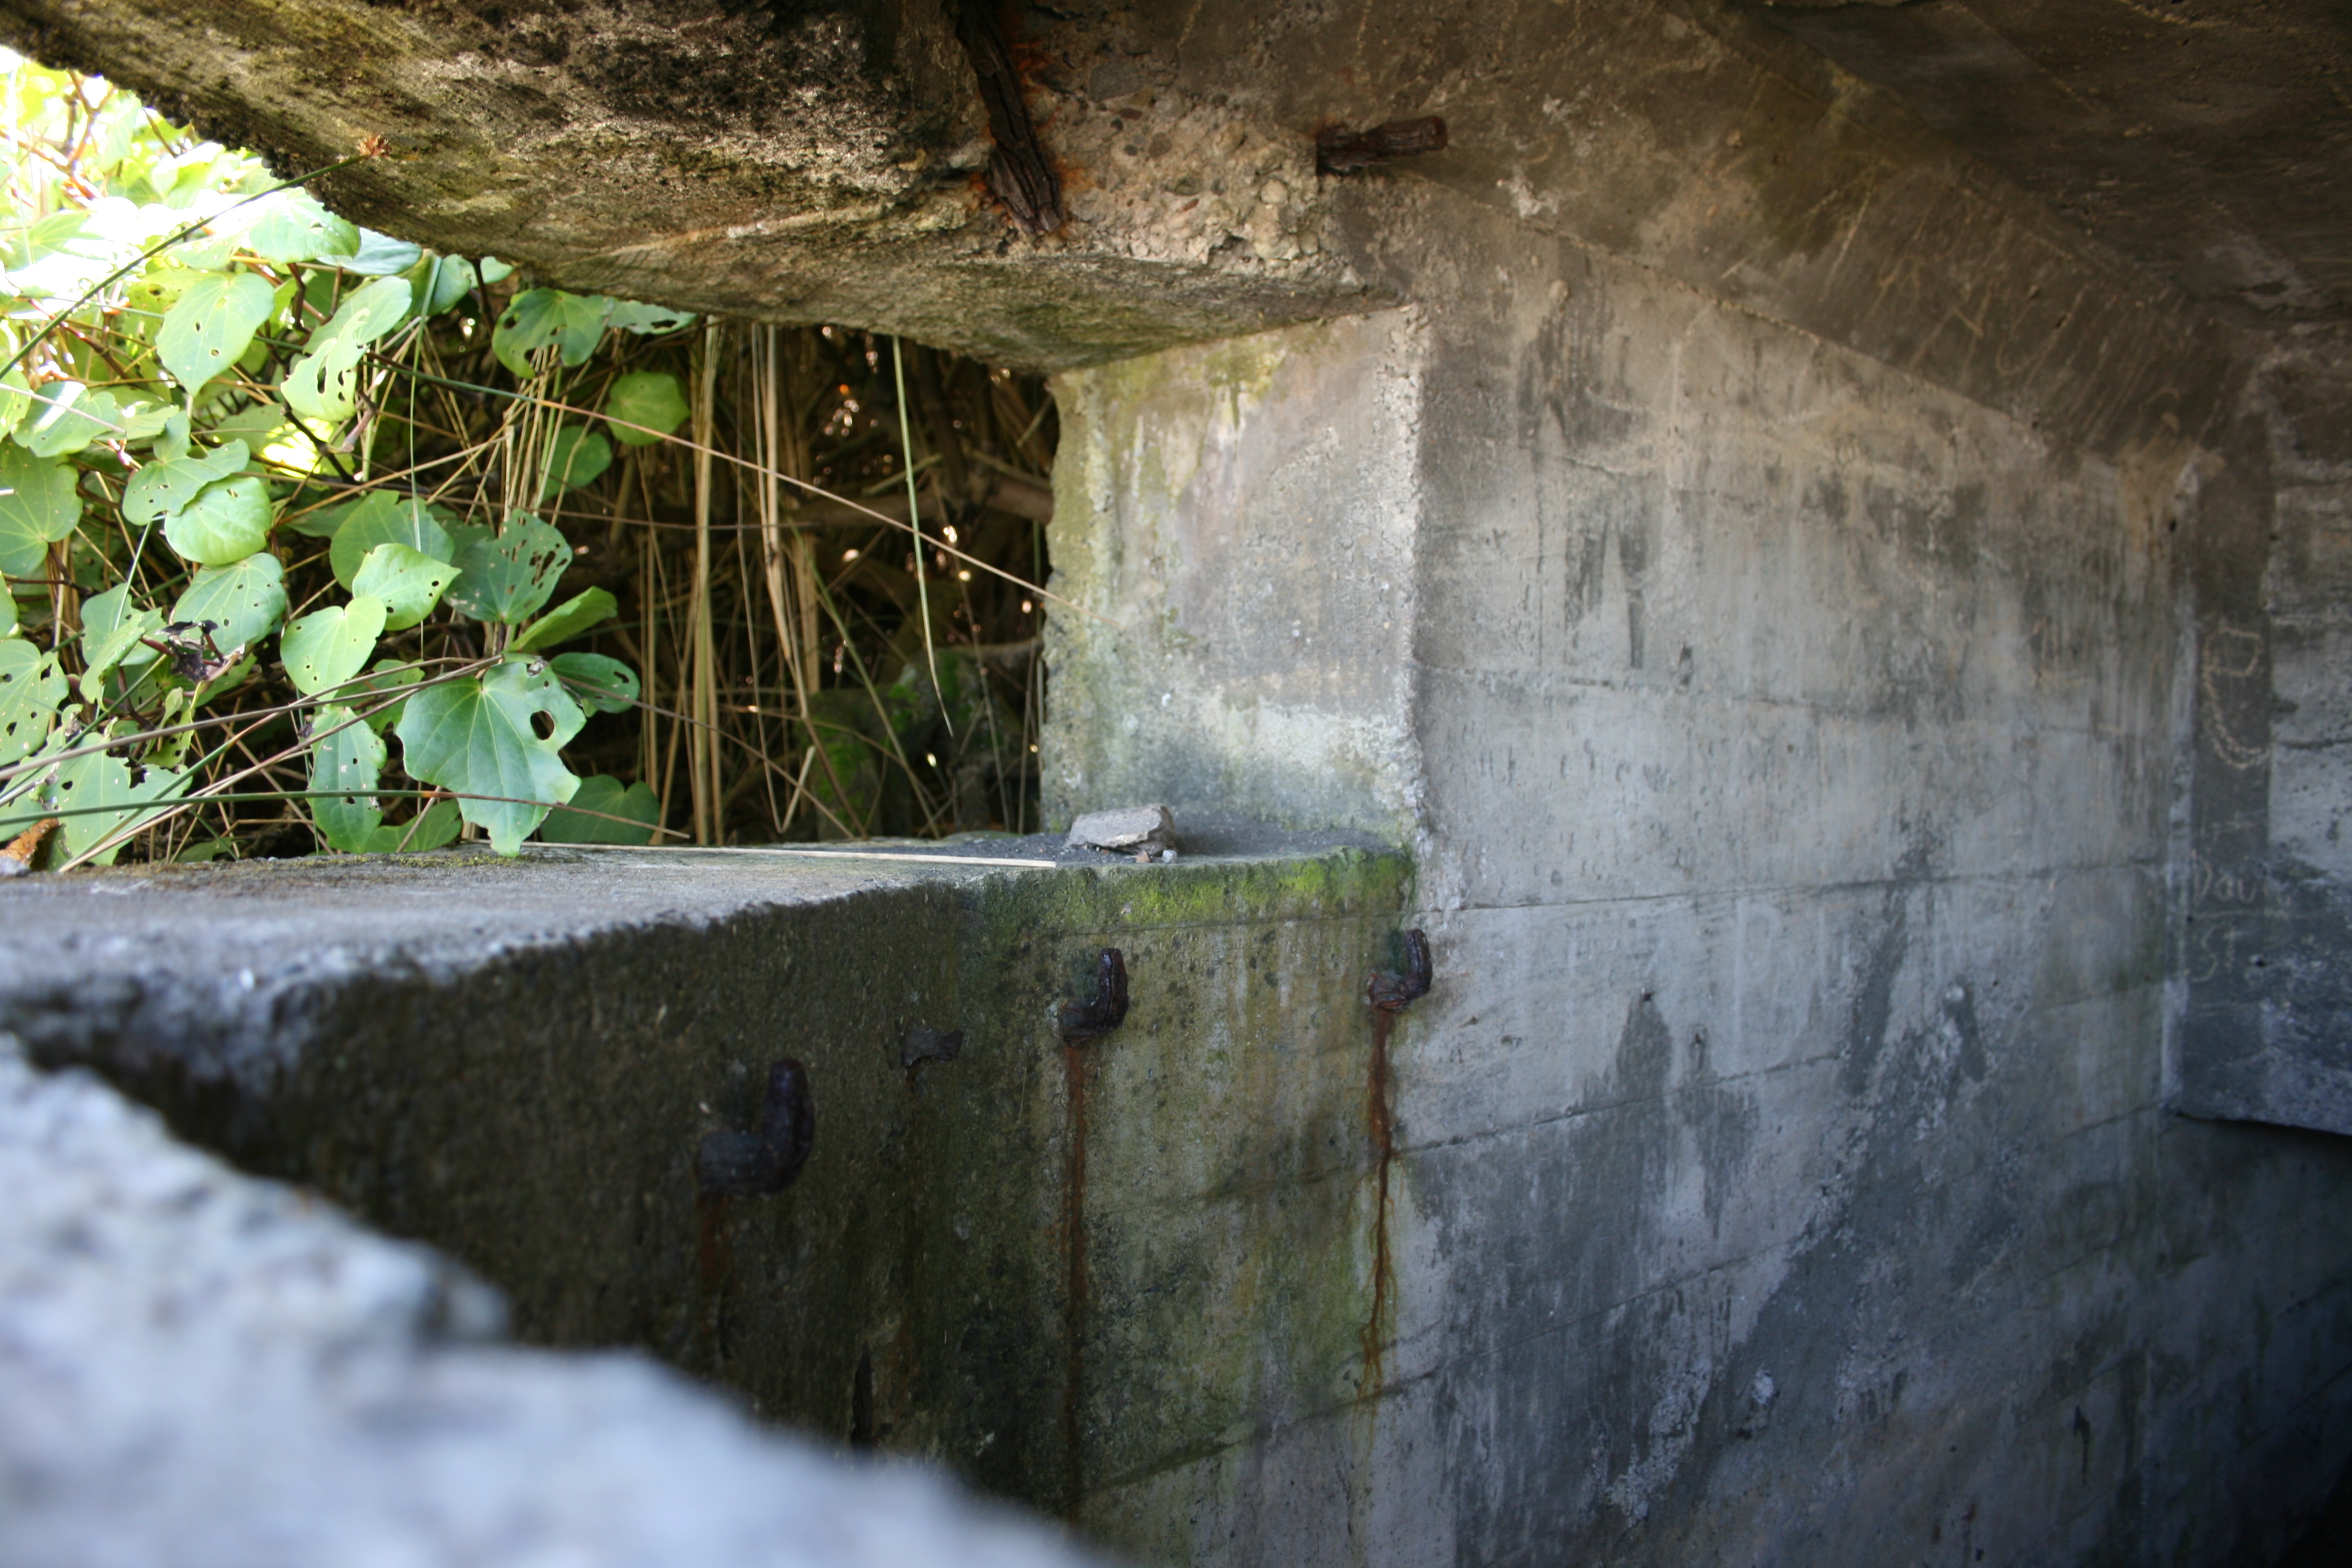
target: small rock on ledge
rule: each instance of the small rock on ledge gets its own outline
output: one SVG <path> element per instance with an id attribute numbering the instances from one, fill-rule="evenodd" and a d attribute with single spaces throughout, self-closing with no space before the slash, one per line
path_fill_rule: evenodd
<path id="1" fill-rule="evenodd" d="M 1157 804 L 1087 814 L 1074 820 L 1066 841 L 1068 846 L 1131 853 L 1142 851 L 1156 855 L 1177 847 L 1173 818 L 1166 806 Z"/>

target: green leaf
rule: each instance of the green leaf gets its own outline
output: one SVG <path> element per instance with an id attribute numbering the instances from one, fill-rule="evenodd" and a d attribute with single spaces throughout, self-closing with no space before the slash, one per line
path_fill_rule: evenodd
<path id="1" fill-rule="evenodd" d="M 160 610 L 130 608 L 128 605 L 129 584 L 125 584 L 89 599 L 83 604 L 80 640 L 85 668 L 78 687 L 85 701 L 98 701 L 106 675 L 119 665 L 145 665 L 159 657 L 141 640 L 154 635 L 163 624 Z"/>
<path id="2" fill-rule="evenodd" d="M 300 693 L 313 696 L 341 686 L 360 674 L 386 625 L 385 601 L 362 594 L 344 605 L 318 610 L 289 623 L 281 637 L 280 651 L 289 679 Z"/>
<path id="3" fill-rule="evenodd" d="M 575 652 L 557 655 L 549 662 L 576 700 L 595 712 L 623 712 L 633 707 L 640 696 L 641 687 L 636 672 L 624 661 L 592 653 Z"/>
<path id="4" fill-rule="evenodd" d="M 457 546 L 438 519 L 437 509 L 422 500 L 377 490 L 344 514 L 333 531 L 329 562 L 338 582 L 352 588 L 364 558 L 379 545 L 395 542 L 446 564 L 454 561 Z"/>
<path id="5" fill-rule="evenodd" d="M 359 230 L 359 244 L 354 253 L 336 263 L 343 271 L 372 277 L 385 277 L 404 273 L 418 264 L 423 255 L 422 247 L 413 243 L 397 239 L 362 226 Z"/>
<path id="6" fill-rule="evenodd" d="M 30 388 L 22 368 L 9 370 L 4 377 L 0 377 L 0 437 L 14 432 L 32 405 Z"/>
<path id="7" fill-rule="evenodd" d="M 509 651 L 519 653 L 551 647 L 578 636 L 616 615 L 617 604 L 611 593 L 600 587 L 587 589 L 520 630 L 509 646 Z"/>
<path id="8" fill-rule="evenodd" d="M 22 638 L 11 637 L 0 641 L 0 764 L 17 763 L 36 752 L 47 737 L 58 706 L 68 694 L 68 680 L 59 668 L 57 654 L 45 652 Z"/>
<path id="9" fill-rule="evenodd" d="M 613 453 L 606 437 L 571 424 L 560 428 L 549 445 L 545 478 L 541 489 L 541 500 L 562 489 L 579 488 L 593 482 L 609 468 Z"/>
<path id="10" fill-rule="evenodd" d="M 18 615 L 14 592 L 0 584 L 0 638 L 14 637 L 16 628 Z"/>
<path id="11" fill-rule="evenodd" d="M 460 611 L 480 621 L 517 625 L 543 606 L 571 559 L 571 551 L 559 531 L 529 513 L 512 513 L 503 532 L 495 537 L 469 537 L 460 542 L 453 562 L 463 574 L 448 593 L 449 601 Z"/>
<path id="12" fill-rule="evenodd" d="M 552 806 L 569 802 L 580 784 L 560 761 L 559 749 L 577 733 L 586 718 L 543 660 L 508 659 L 478 678 L 421 689 L 408 699 L 397 729 L 404 749 L 404 765 L 412 777 L 460 795 L 509 798 L 460 800 L 461 815 L 488 833 L 496 853 L 511 856 Z M 544 737 L 535 726 L 543 718 L 551 728 Z"/>
<path id="13" fill-rule="evenodd" d="M 379 660 L 363 679 L 350 688 L 349 704 L 368 711 L 365 722 L 379 731 L 397 723 L 405 705 L 405 699 L 386 702 L 378 710 L 377 703 L 393 693 L 418 684 L 423 679 L 423 668 L 419 665 L 396 659 Z"/>
<path id="14" fill-rule="evenodd" d="M 16 433 L 16 438 L 39 458 L 79 453 L 95 441 L 121 435 L 129 427 L 117 399 L 110 392 L 95 391 L 76 381 L 65 380 L 47 383 L 30 394 L 36 405 L 30 422 Z"/>
<path id="15" fill-rule="evenodd" d="M 123 520 L 134 527 L 146 525 L 184 508 L 205 486 L 238 474 L 249 461 L 249 451 L 244 441 L 231 441 L 212 453 L 164 459 L 142 465 L 131 477 L 126 488 L 122 507 Z"/>
<path id="16" fill-rule="evenodd" d="M 332 214 L 306 191 L 289 188 L 255 205 L 258 215 L 246 228 L 241 239 L 245 247 L 269 260 L 282 262 L 351 257 L 359 248 L 360 237 L 356 226 Z"/>
<path id="17" fill-rule="evenodd" d="M 694 312 L 631 301 L 610 301 L 607 321 L 611 328 L 642 335 L 658 335 L 672 332 L 696 321 Z"/>
<path id="18" fill-rule="evenodd" d="M 497 321 L 492 339 L 493 353 L 517 377 L 528 377 L 532 372 L 530 355 L 551 344 L 557 347 L 562 364 L 573 368 L 584 363 L 602 339 L 611 301 L 598 296 L 579 296 L 553 289 L 534 289 L 517 295 Z"/>
<path id="19" fill-rule="evenodd" d="M 233 367 L 248 348 L 257 329 L 269 319 L 273 309 L 273 288 L 266 279 L 252 272 L 208 275 L 191 287 L 167 312 L 155 337 L 157 354 L 164 368 L 193 397 L 209 380 Z"/>
<path id="20" fill-rule="evenodd" d="M 606 397 L 603 412 L 612 424 L 613 437 L 625 445 L 648 447 L 677 429 L 692 412 L 677 376 L 665 372 L 634 372 L 615 378 Z"/>
<path id="21" fill-rule="evenodd" d="M 488 284 L 495 284 L 512 275 L 515 269 L 512 266 L 494 257 L 484 257 L 480 262 L 480 274 L 482 281 Z"/>
<path id="22" fill-rule="evenodd" d="M 459 575 L 457 568 L 396 542 L 375 545 L 362 561 L 351 584 L 354 593 L 381 600 L 387 606 L 385 631 L 404 630 L 420 624 L 440 600 L 450 583 Z"/>
<path id="23" fill-rule="evenodd" d="M 266 483 L 259 476 L 247 475 L 215 482 L 204 488 L 186 507 L 166 519 L 163 534 L 173 550 L 184 559 L 202 566 L 221 567 L 240 562 L 263 547 L 274 515 Z"/>
<path id="24" fill-rule="evenodd" d="M 63 464 L 41 461 L 13 443 L 0 446 L 0 574 L 23 577 L 41 575 L 48 545 L 72 535 L 83 510 L 76 470 Z"/>
<path id="25" fill-rule="evenodd" d="M 457 802 L 445 799 L 433 802 L 415 819 L 406 824 L 388 826 L 378 829 L 373 849 L 376 853 L 420 853 L 442 847 L 456 839 L 463 824 Z"/>
<path id="26" fill-rule="evenodd" d="M 37 797 L 45 811 L 76 813 L 63 817 L 60 831 L 67 856 L 79 856 L 117 831 L 155 815 L 139 808 L 177 795 L 189 780 L 187 772 L 151 766 L 134 785 L 128 764 L 112 753 L 91 753 L 61 762 L 43 783 Z M 98 865 L 111 865 L 128 835 L 94 858 Z M 97 807 L 120 807 L 115 810 L 91 810 Z"/>
<path id="27" fill-rule="evenodd" d="M 413 289 L 404 278 L 393 277 L 375 279 L 346 299 L 328 323 L 312 335 L 308 351 L 288 372 L 280 386 L 289 406 L 303 417 L 335 425 L 350 417 L 357 411 L 357 366 L 366 346 L 396 328 L 413 306 Z"/>
<path id="28" fill-rule="evenodd" d="M 213 623 L 215 645 L 224 654 L 252 646 L 277 626 L 287 609 L 282 566 L 273 555 L 258 552 L 229 566 L 200 570 L 173 607 L 172 623 Z"/>
<path id="29" fill-rule="evenodd" d="M 416 314 L 431 317 L 451 308 L 475 288 L 477 277 L 473 265 L 463 258 L 428 255 L 406 274 L 415 286 L 418 303 Z"/>
<path id="30" fill-rule="evenodd" d="M 660 816 L 660 804 L 652 787 L 642 782 L 625 787 L 614 776 L 598 774 L 582 781 L 568 805 L 551 811 L 539 831 L 544 842 L 644 846 L 652 842 Z M 627 816 L 629 823 L 609 820 L 612 816 Z M 607 814 L 601 816 L 585 816 L 583 811 Z"/>
<path id="31" fill-rule="evenodd" d="M 311 769 L 310 786 L 314 791 L 350 790 L 352 794 L 310 801 L 310 810 L 320 834 L 332 848 L 347 853 L 366 853 L 382 821 L 381 805 L 370 792 L 377 785 L 389 751 L 380 735 L 365 722 L 353 722 L 353 710 L 331 703 L 320 708 L 312 718 L 310 733 L 316 737 L 310 752 Z"/>

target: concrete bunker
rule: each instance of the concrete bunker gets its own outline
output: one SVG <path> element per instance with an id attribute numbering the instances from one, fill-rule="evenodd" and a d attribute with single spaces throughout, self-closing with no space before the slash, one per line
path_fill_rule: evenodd
<path id="1" fill-rule="evenodd" d="M 197 995 L 14 979 L 6 1020 L 48 1060 L 100 1059 L 234 1151 L 321 1182 L 404 1234 L 503 1233 L 502 1256 L 547 1256 L 542 1333 L 656 1343 L 846 1437 L 923 1447 L 1149 1558 L 1242 1562 L 2176 1560 L 2275 1549 L 2342 1466 L 2347 1159 L 2339 1134 L 2331 697 L 2342 675 L 2333 575 L 2349 458 L 2327 412 L 2342 377 L 2332 306 L 2250 327 L 2220 284 L 2146 247 L 2119 257 L 1925 95 L 1829 68 L 1872 57 L 1868 29 L 2003 25 L 1999 7 L 1937 5 L 1918 23 L 1677 4 L 1567 17 L 1505 5 L 1415 28 L 1392 11 L 1055 15 L 1038 43 L 1089 63 L 1037 84 L 1128 212 L 1033 242 L 950 187 L 842 223 L 844 253 L 953 271 L 983 227 L 1003 283 L 926 294 L 946 342 L 985 339 L 1062 367 L 1055 561 L 1073 597 L 1131 630 L 1053 622 L 1049 811 L 1143 798 L 1371 837 L 1275 865 L 1247 857 L 1030 884 L 939 874 L 655 896 L 595 867 L 446 868 L 418 875 L 493 911 L 597 884 L 621 934 L 575 939 L 548 912 L 509 957 L 396 975 L 355 935 L 334 984 Z M 722 1010 L 739 984 L 858 1062 L 839 1127 L 872 1135 L 805 1215 L 661 1230 L 662 1293 L 600 1297 L 565 1260 L 623 1243 L 677 1180 L 714 1071 L 711 1124 L 748 1125 L 759 1078 Z M 1446 153 L 1370 182 L 1252 169 L 1251 203 L 1200 258 L 1149 248 L 1183 173 L 1151 174 L 1154 114 L 1310 157 L 1314 125 L 1444 108 Z M 698 246 L 772 243 L 763 291 L 887 325 L 908 302 L 796 289 L 791 244 L 632 212 L 635 250 L 542 227 L 552 275 L 645 278 L 685 299 Z M 425 1087 L 338 1041 L 382 1027 L 437 1038 L 625 953 L 636 978 L 489 1030 L 532 1092 L 478 1121 L 462 1057 Z M 1134 1281 L 1133 1309 L 1069 1333 L 1070 1250 L 1038 1247 L 1036 1184 L 1074 1104 L 1125 1150 L 1088 1143 L 1084 1214 L 1143 1216 L 1084 1237 L 1087 1279 Z M 1128 1082 L 1072 1079 L 1048 1019 L 1114 944 L 1138 977 Z M 502 56 L 425 108 L 461 119 L 488 76 L 530 79 L 551 145 L 588 167 L 568 58 L 519 24 Z M 245 99 L 91 15 L 27 23 L 229 112 Z M 1405 925 L 1428 931 L 1435 982 L 1376 1053 L 1360 987 Z M 824 968 L 825 933 L 869 919 L 883 977 Z M 698 107 L 706 196 L 731 177 L 727 105 Z M 491 163 L 429 217 L 504 222 Z M 970 1056 L 904 1063 L 907 1031 L 967 1022 Z M 296 1150 L 262 1104 L 290 1091 L 333 1128 Z M 274 1038 L 301 1065 L 242 1090 L 238 1054 Z M 1213 1173 L 1169 1175 L 1223 1131 L 1262 1142 Z M 285 110 L 289 141 L 352 111 L 332 93 Z M 825 1283 L 818 1303 L 755 1289 L 785 1268 Z M 793 1371 L 743 1372 L 762 1340 L 809 1356 Z M 948 36 L 908 6 L 881 49 Z M 637 1074 L 668 1051 L 695 1068 L 654 1094 Z M 578 1036 L 634 1044 L 583 1066 Z M 1189 1099 L 1216 1062 L 1224 1110 Z M 657 112 L 618 140 L 659 150 Z M 1034 1048 L 988 1059 L 982 1029 Z"/>

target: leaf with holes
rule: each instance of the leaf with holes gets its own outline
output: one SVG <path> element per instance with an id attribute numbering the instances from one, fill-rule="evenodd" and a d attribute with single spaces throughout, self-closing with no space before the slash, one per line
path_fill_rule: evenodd
<path id="1" fill-rule="evenodd" d="M 257 203 L 253 219 L 243 227 L 242 243 L 248 249 L 270 261 L 287 262 L 353 256 L 361 247 L 358 227 L 331 213 L 306 191 L 297 188 L 281 191 Z"/>
<path id="2" fill-rule="evenodd" d="M 278 625 L 287 608 L 282 565 L 268 552 L 257 552 L 229 566 L 201 569 L 173 608 L 173 623 L 213 623 L 213 641 L 224 656 L 240 647 L 249 647 Z"/>
<path id="3" fill-rule="evenodd" d="M 105 676 L 119 666 L 139 666 L 152 662 L 158 655 L 142 640 L 155 635 L 163 623 L 161 611 L 129 607 L 129 584 L 122 584 L 83 602 L 80 643 L 85 668 L 78 687 L 84 700 L 96 701 L 101 693 Z"/>
<path id="4" fill-rule="evenodd" d="M 303 417 L 338 425 L 356 412 L 358 363 L 367 346 L 394 330 L 409 313 L 414 302 L 414 289 L 404 278 L 379 278 L 346 298 L 328 323 L 310 337 L 310 351 L 291 366 L 280 386 L 289 405 Z"/>
<path id="5" fill-rule="evenodd" d="M 380 491 L 371 494 L 345 514 L 335 527 L 330 550 L 330 564 L 339 584 L 352 588 L 359 570 L 368 553 L 382 543 L 398 543 L 444 564 L 455 561 L 455 543 L 442 521 L 439 509 L 421 500 Z"/>
<path id="6" fill-rule="evenodd" d="M 660 804 L 652 787 L 642 782 L 625 787 L 614 776 L 599 774 L 583 780 L 567 805 L 551 811 L 539 831 L 541 838 L 547 843 L 604 844 L 641 846 L 652 843 L 660 815 Z M 611 820 L 616 816 L 628 818 L 625 821 Z"/>
<path id="7" fill-rule="evenodd" d="M 607 394 L 603 411 L 612 426 L 614 437 L 629 446 L 650 446 L 677 429 L 692 412 L 677 377 L 666 372 L 635 372 L 616 377 Z"/>
<path id="8" fill-rule="evenodd" d="M 30 420 L 15 437 L 37 457 L 53 457 L 80 452 L 97 440 L 126 436 L 131 426 L 116 397 L 110 392 L 93 390 L 75 381 L 52 381 L 31 393 L 35 405 Z"/>
<path id="9" fill-rule="evenodd" d="M 164 369 L 193 396 L 211 379 L 232 369 L 252 343 L 255 333 L 274 311 L 274 290 L 268 280 L 251 272 L 207 275 L 189 288 L 167 311 L 155 335 L 156 353 Z"/>
<path id="10" fill-rule="evenodd" d="M 387 606 L 386 631 L 400 631 L 417 626 L 436 606 L 451 583 L 458 576 L 458 569 L 403 544 L 394 542 L 376 545 L 362 561 L 352 580 L 353 593 L 380 599 Z"/>
<path id="11" fill-rule="evenodd" d="M 498 320 L 492 337 L 493 353 L 518 378 L 532 374 L 531 356 L 543 348 L 554 345 L 563 365 L 575 368 L 585 363 L 603 337 L 611 301 L 601 297 L 574 295 L 559 289 L 541 288 L 519 293 Z"/>
<path id="12" fill-rule="evenodd" d="M 55 653 L 46 653 L 28 641 L 14 637 L 0 640 L 0 764 L 14 763 L 34 753 L 47 737 L 58 708 L 69 688 Z"/>
<path id="13" fill-rule="evenodd" d="M 509 651 L 517 653 L 549 647 L 581 635 L 616 615 L 617 605 L 614 595 L 602 588 L 589 588 L 522 628 L 509 645 Z"/>
<path id="14" fill-rule="evenodd" d="M 275 516 L 265 482 L 259 476 L 245 475 L 206 485 L 185 507 L 164 521 L 164 538 L 181 557 L 199 566 L 224 567 L 243 560 L 262 548 Z"/>
<path id="15" fill-rule="evenodd" d="M 133 473 L 126 488 L 121 510 L 125 521 L 135 527 L 152 523 L 184 508 L 205 486 L 236 476 L 247 466 L 250 451 L 244 441 L 230 441 L 212 453 L 195 454 L 147 463 Z"/>
<path id="16" fill-rule="evenodd" d="M 549 662 L 576 700 L 594 712 L 625 712 L 635 704 L 642 691 L 636 672 L 623 661 L 601 655 L 575 652 L 557 655 Z"/>
<path id="17" fill-rule="evenodd" d="M 386 625 L 386 605 L 382 599 L 361 594 L 345 605 L 315 611 L 289 623 L 280 639 L 280 652 L 289 678 L 300 693 L 314 696 L 341 687 L 361 673 Z"/>
<path id="18" fill-rule="evenodd" d="M 403 744 L 403 764 L 411 776 L 461 795 L 499 798 L 460 798 L 464 818 L 486 829 L 499 855 L 513 855 L 551 806 L 569 802 L 580 784 L 560 760 L 560 748 L 578 732 L 586 717 L 543 660 L 508 659 L 478 678 L 423 688 L 408 698 L 396 731 Z"/>
<path id="19" fill-rule="evenodd" d="M 605 437 L 572 424 L 560 428 L 549 445 L 545 479 L 541 490 L 541 500 L 568 489 L 576 489 L 593 482 L 608 468 L 612 460 L 612 447 Z"/>
<path id="20" fill-rule="evenodd" d="M 453 562 L 462 574 L 447 594 L 449 602 L 465 614 L 481 621 L 517 626 L 544 605 L 571 559 L 571 550 L 559 531 L 528 512 L 510 515 L 504 531 L 497 536 L 475 535 L 461 539 Z"/>
<path id="21" fill-rule="evenodd" d="M 159 814 L 143 808 L 168 800 L 184 788 L 191 775 L 183 771 L 150 766 L 134 784 L 128 763 L 111 753 L 90 753 L 60 762 L 43 782 L 37 795 L 42 809 L 62 816 L 61 833 L 67 856 L 79 857 L 111 837 L 115 841 L 93 858 L 94 864 L 110 865 L 130 836 L 129 830 Z"/>
<path id="22" fill-rule="evenodd" d="M 609 300 L 606 322 L 611 328 L 641 335 L 661 335 L 678 330 L 697 320 L 693 312 L 632 301 Z"/>
<path id="23" fill-rule="evenodd" d="M 310 788 L 315 791 L 346 790 L 353 793 L 310 801 L 311 813 L 320 834 L 332 848 L 347 853 L 366 853 L 382 821 L 381 805 L 370 792 L 377 785 L 389 751 L 382 738 L 365 722 L 353 722 L 353 710 L 331 703 L 320 708 L 311 720 Z"/>
<path id="24" fill-rule="evenodd" d="M 48 546 L 71 535 L 80 518 L 83 505 L 78 488 L 78 472 L 64 464 L 41 461 L 13 443 L 0 444 L 0 574 L 19 578 L 43 575 Z"/>

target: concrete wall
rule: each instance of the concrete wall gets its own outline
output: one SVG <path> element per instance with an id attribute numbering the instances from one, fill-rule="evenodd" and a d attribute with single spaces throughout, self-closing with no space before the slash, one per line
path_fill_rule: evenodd
<path id="1" fill-rule="evenodd" d="M 1413 309 L 1064 376 L 1055 585 L 1105 620 L 1055 615 L 1046 772 L 1053 808 L 1148 797 L 1381 826 L 1415 845 L 1437 986 L 1401 1024 L 1394 1049 L 1396 1306 L 1365 1394 L 1089 1499 L 1088 1525 L 1159 1560 L 1275 1563 L 2208 1562 L 2282 1539 L 2351 1449 L 2352 1251 L 2330 1220 L 2352 1196 L 2352 1146 L 2304 1133 L 2179 1120 L 2163 1104 L 2182 844 L 2197 813 L 2200 531 L 2224 553 L 2259 468 L 2228 439 L 2112 398 L 2102 353 L 2035 363 L 2056 394 L 1993 407 L 1961 370 L 1888 361 L 1883 344 L 1922 325 L 1875 290 L 1715 289 L 1513 212 L 1433 181 L 1392 185 L 1376 243 Z M 2150 316 L 2131 342 L 2150 387 L 2195 381 L 2200 348 Z M 2054 263 L 1979 280 L 1979 321 L 2024 321 Z"/>

